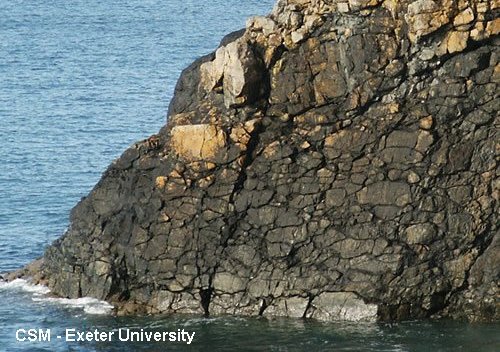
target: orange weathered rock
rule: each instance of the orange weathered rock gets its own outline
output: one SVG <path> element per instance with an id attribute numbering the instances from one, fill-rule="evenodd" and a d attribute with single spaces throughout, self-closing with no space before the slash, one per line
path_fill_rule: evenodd
<path id="1" fill-rule="evenodd" d="M 212 160 L 220 150 L 226 146 L 226 137 L 224 131 L 215 126 L 207 124 L 200 124 L 196 125 L 190 125 L 176 126 L 172 128 L 170 145 L 177 155 L 189 161 Z"/>
<path id="2" fill-rule="evenodd" d="M 467 41 L 469 38 L 469 32 L 464 32 L 456 31 L 450 33 L 447 40 L 447 50 L 449 53 L 453 53 L 463 51 L 467 46 Z"/>

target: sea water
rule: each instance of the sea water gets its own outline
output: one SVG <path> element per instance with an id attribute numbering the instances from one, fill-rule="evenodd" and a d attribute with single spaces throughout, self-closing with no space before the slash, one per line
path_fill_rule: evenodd
<path id="1" fill-rule="evenodd" d="M 214 50 L 224 35 L 244 27 L 246 17 L 270 13 L 274 0 L 101 0 L 0 0 L 0 273 L 15 269 L 42 255 L 45 247 L 64 232 L 71 208 L 89 192 L 109 163 L 132 143 L 157 132 L 166 120 L 166 111 L 181 70 L 198 57 Z M 110 314 L 112 307 L 108 304 L 89 297 L 72 300 L 51 297 L 46 287 L 31 285 L 21 279 L 10 283 L 0 283 L 0 351 L 347 351 L 499 351 L 499 324 L 470 324 L 442 321 L 407 322 L 395 324 L 325 323 L 293 319 L 271 319 L 231 317 L 204 318 L 195 316 L 117 317 Z M 177 341 L 122 341 L 115 339 L 104 341 L 67 341 L 68 329 L 70 334 L 96 331 L 117 336 L 121 333 L 173 332 Z M 195 336 L 191 343 L 177 339 L 182 330 Z M 50 332 L 50 341 L 28 341 L 33 336 L 46 340 Z"/>

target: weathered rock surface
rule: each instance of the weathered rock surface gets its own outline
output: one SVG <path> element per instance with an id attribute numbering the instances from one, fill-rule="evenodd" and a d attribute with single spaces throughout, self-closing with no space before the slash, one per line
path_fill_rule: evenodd
<path id="1" fill-rule="evenodd" d="M 122 313 L 156 313 L 165 312 L 305 317 L 327 320 L 342 319 L 354 320 L 397 319 L 443 316 L 473 320 L 498 320 L 500 159 L 499 116 L 500 98 L 499 2 L 495 0 L 384 0 L 279 0 L 271 16 L 249 19 L 246 30 L 227 37 L 218 51 L 195 62 L 182 74 L 169 110 L 169 121 L 157 136 L 133 146 L 110 166 L 92 192 L 73 209 L 69 231 L 48 249 L 43 259 L 43 275 L 54 293 L 69 297 L 92 296 L 114 302 Z"/>

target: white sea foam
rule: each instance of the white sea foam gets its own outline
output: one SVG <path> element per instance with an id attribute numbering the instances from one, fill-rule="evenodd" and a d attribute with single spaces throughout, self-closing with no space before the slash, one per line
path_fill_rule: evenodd
<path id="1" fill-rule="evenodd" d="M 9 282 L 0 282 L 0 290 L 7 290 L 22 291 L 32 293 L 35 295 L 43 295 L 47 294 L 51 291 L 48 287 L 41 285 L 34 285 L 23 279 L 16 279 Z"/>
<path id="2" fill-rule="evenodd" d="M 10 282 L 4 282 L 0 281 L 0 291 L 15 291 L 31 293 L 33 294 L 32 300 L 36 302 L 59 304 L 67 307 L 81 309 L 88 314 L 102 315 L 111 313 L 113 306 L 107 302 L 96 299 L 97 298 L 86 297 L 74 299 L 60 298 L 46 296 L 51 292 L 48 287 L 41 285 L 34 285 L 23 279 L 16 279 Z"/>
<path id="3" fill-rule="evenodd" d="M 32 299 L 36 302 L 43 302 L 59 304 L 67 307 L 74 308 L 78 308 L 83 309 L 84 312 L 88 314 L 96 314 L 100 315 L 107 314 L 111 313 L 113 306 L 107 302 L 96 299 L 97 298 L 86 297 L 74 299 L 61 298 L 49 297 L 35 297 Z"/>

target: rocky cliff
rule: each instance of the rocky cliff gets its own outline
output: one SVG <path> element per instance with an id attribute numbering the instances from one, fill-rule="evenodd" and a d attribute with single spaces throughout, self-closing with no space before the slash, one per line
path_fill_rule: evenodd
<path id="1" fill-rule="evenodd" d="M 69 231 L 45 252 L 41 271 L 53 293 L 68 297 L 92 296 L 113 302 L 121 313 L 189 313 L 308 317 L 324 320 L 356 320 L 397 319 L 443 316 L 473 320 L 498 320 L 500 159 L 499 116 L 500 52 L 499 48 L 500 4 L 497 0 L 279 0 L 270 16 L 250 19 L 245 30 L 225 37 L 217 51 L 194 62 L 180 77 L 166 124 L 159 134 L 132 146 L 107 169 L 99 183 L 72 211 Z"/>

